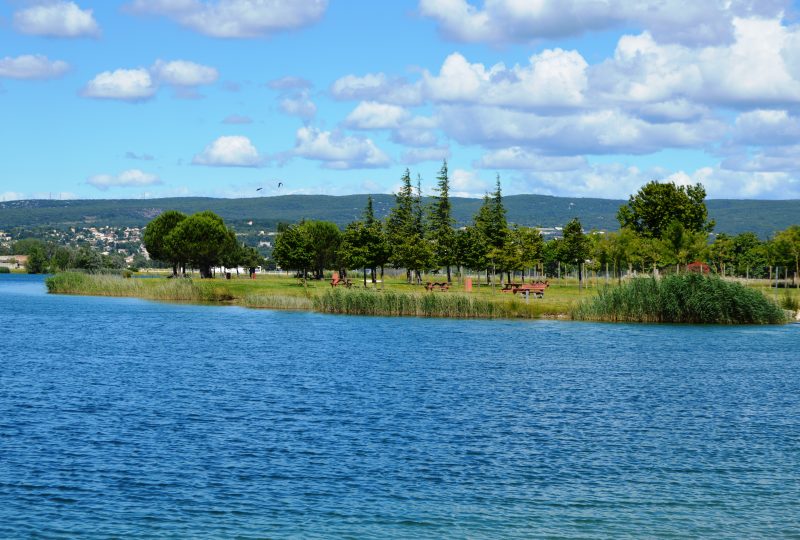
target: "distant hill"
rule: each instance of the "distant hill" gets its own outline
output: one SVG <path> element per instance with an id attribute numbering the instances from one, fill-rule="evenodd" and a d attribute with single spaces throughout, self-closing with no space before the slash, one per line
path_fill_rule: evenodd
<path id="1" fill-rule="evenodd" d="M 274 230 L 279 222 L 292 223 L 304 218 L 332 221 L 341 226 L 360 218 L 366 203 L 367 194 L 339 196 L 311 195 L 291 195 L 271 197 L 231 199 L 193 197 L 152 199 L 71 200 L 67 201 L 29 200 L 0 203 L 0 230 L 81 227 L 104 225 L 141 227 L 164 210 L 175 209 L 188 214 L 203 210 L 210 210 L 220 215 L 238 230 L 252 220 L 254 227 Z M 574 217 L 578 216 L 586 229 L 617 230 L 616 211 L 626 201 L 594 198 L 572 198 L 537 195 L 514 195 L 504 197 L 509 221 L 520 225 L 551 227 L 561 226 Z M 720 200 L 707 200 L 710 216 L 717 221 L 715 231 L 735 234 L 751 230 L 764 238 L 791 225 L 800 223 L 800 200 Z M 480 199 L 452 198 L 453 212 L 459 226 L 469 224 L 482 203 Z M 394 195 L 377 194 L 373 196 L 376 213 L 380 218 L 386 215 L 394 204 Z"/>

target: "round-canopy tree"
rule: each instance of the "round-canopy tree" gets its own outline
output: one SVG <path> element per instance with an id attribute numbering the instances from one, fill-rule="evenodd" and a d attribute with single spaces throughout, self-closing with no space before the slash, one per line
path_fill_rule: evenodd
<path id="1" fill-rule="evenodd" d="M 168 251 L 175 254 L 180 260 L 188 261 L 199 269 L 201 278 L 211 278 L 211 267 L 220 263 L 227 250 L 236 245 L 235 237 L 231 239 L 232 231 L 226 227 L 222 218 L 210 211 L 205 211 L 191 215 L 178 223 L 165 239 L 165 246 Z"/>
<path id="2" fill-rule="evenodd" d="M 181 259 L 177 253 L 172 251 L 167 244 L 166 239 L 179 223 L 186 219 L 186 215 L 176 210 L 168 210 L 154 219 L 146 226 L 143 237 L 143 242 L 146 249 L 152 259 L 171 264 L 173 269 L 173 275 L 177 275 L 179 263 L 185 264 L 186 259 Z"/>
<path id="3" fill-rule="evenodd" d="M 710 232 L 715 225 L 714 221 L 708 221 L 708 212 L 704 201 L 706 194 L 704 187 L 699 183 L 694 186 L 678 186 L 674 182 L 666 183 L 651 181 L 640 189 L 635 195 L 631 195 L 627 204 L 621 207 L 616 215 L 621 227 L 632 229 L 642 236 L 652 238 L 661 238 L 671 223 L 678 222 L 688 231 L 695 232 Z"/>

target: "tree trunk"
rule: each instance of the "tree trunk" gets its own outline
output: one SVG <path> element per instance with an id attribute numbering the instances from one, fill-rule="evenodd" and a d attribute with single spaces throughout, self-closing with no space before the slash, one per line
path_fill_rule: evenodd
<path id="1" fill-rule="evenodd" d="M 365 289 L 367 287 L 366 268 L 366 266 L 363 270 L 363 283 Z M 374 273 L 373 275 L 373 281 L 374 279 Z"/>
<path id="2" fill-rule="evenodd" d="M 447 278 L 447 282 L 450 283 L 452 282 L 451 275 L 451 268 L 449 264 L 446 267 Z"/>

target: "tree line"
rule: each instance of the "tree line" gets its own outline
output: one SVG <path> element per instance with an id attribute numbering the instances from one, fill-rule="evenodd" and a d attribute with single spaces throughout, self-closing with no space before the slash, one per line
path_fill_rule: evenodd
<path id="1" fill-rule="evenodd" d="M 456 229 L 451 210 L 447 161 L 439 171 L 431 204 L 423 205 L 420 176 L 413 184 L 409 169 L 404 172 L 394 206 L 385 220 L 376 220 L 370 196 L 361 219 L 348 224 L 343 231 L 331 222 L 307 220 L 280 228 L 272 256 L 277 264 L 304 277 L 322 278 L 325 270 L 338 270 L 343 276 L 351 269 L 363 270 L 365 286 L 368 273 L 374 284 L 386 266 L 405 270 L 408 283 L 420 282 L 422 272 L 441 272 L 444 279 L 451 283 L 453 269 L 484 272 L 488 283 L 494 278 L 508 281 L 531 272 L 552 277 L 573 273 L 582 285 L 587 271 L 620 279 L 625 273 L 669 271 L 680 272 L 692 261 L 704 261 L 719 275 L 774 278 L 780 268 L 786 278 L 800 273 L 800 226 L 794 225 L 763 242 L 751 231 L 734 236 L 721 233 L 710 238 L 715 225 L 709 218 L 705 203 L 706 191 L 701 184 L 686 186 L 653 181 L 640 188 L 616 214 L 621 228 L 616 232 L 584 231 L 577 216 L 564 226 L 561 237 L 546 242 L 538 229 L 508 224 L 498 175 L 494 192 L 485 195 L 481 206 L 468 226 Z"/>

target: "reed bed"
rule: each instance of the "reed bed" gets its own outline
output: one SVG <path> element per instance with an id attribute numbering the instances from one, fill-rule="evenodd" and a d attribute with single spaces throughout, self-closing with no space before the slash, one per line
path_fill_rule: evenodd
<path id="1" fill-rule="evenodd" d="M 359 315 L 438 317 L 461 318 L 534 318 L 538 315 L 536 305 L 529 304 L 516 300 L 493 301 L 461 294 L 439 293 L 406 293 L 392 291 L 330 289 L 313 298 L 313 306 L 318 312 Z"/>
<path id="2" fill-rule="evenodd" d="M 573 319 L 580 320 L 623 322 L 716 324 L 778 324 L 786 322 L 786 315 L 780 307 L 759 292 L 737 283 L 698 274 L 670 275 L 661 279 L 647 278 L 634 279 L 620 286 L 601 289 L 596 297 L 582 302 L 572 309 L 571 315 Z"/>
<path id="3" fill-rule="evenodd" d="M 79 294 L 101 296 L 128 297 L 135 297 L 166 301 L 205 302 L 216 302 L 229 300 L 233 298 L 223 289 L 211 286 L 199 286 L 190 279 L 150 280 L 125 278 L 119 275 L 91 274 L 76 272 L 63 272 L 47 278 L 45 282 L 49 293 L 64 294 Z"/>
<path id="4" fill-rule="evenodd" d="M 305 297 L 281 295 L 269 294 L 248 294 L 243 297 L 241 304 L 246 307 L 255 308 L 290 310 L 310 310 L 314 307 L 311 299 Z"/>

